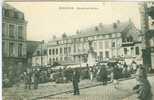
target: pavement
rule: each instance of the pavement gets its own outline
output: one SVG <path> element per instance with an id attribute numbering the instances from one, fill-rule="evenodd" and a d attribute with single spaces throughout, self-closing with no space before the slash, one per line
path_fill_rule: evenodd
<path id="1" fill-rule="evenodd" d="M 105 86 L 103 85 L 102 85 L 95 87 L 84 89 L 79 92 L 81 92 L 79 96 L 75 96 L 69 93 L 70 94 L 64 94 L 57 96 L 52 97 L 50 98 L 51 97 L 40 99 L 41 100 L 47 100 L 45 99 L 49 100 L 137 100 L 136 96 L 133 92 L 132 89 L 134 85 L 135 87 L 136 81 L 135 79 L 130 79 L 128 80 L 120 81 L 119 88 L 115 89 L 113 86 L 113 84 L 109 84 Z M 151 84 L 152 88 L 152 93 L 154 93 L 154 76 L 150 76 L 152 77 L 148 77 L 149 80 Z M 154 100 L 154 98 L 152 99 L 153 100 Z"/>
<path id="2" fill-rule="evenodd" d="M 57 84 L 54 82 L 47 82 L 49 83 L 39 84 L 39 85 L 38 89 L 34 90 L 35 89 L 27 90 L 29 89 L 24 89 L 24 84 L 20 84 L 20 86 L 14 86 L 10 88 L 3 88 L 3 94 L 2 92 L 3 97 L 3 100 L 37 100 L 39 98 L 49 96 L 59 95 L 65 93 L 66 91 L 71 92 L 73 88 L 71 81 L 70 83 Z M 101 82 L 97 82 L 88 80 L 82 80 L 80 83 L 80 88 L 92 86 L 101 84 L 99 83 Z"/>
<path id="3" fill-rule="evenodd" d="M 72 83 L 58 84 L 51 82 L 43 84 L 40 84 L 38 89 L 37 90 L 31 89 L 33 90 L 24 89 L 24 87 L 23 85 L 17 86 L 15 86 L 11 88 L 3 88 L 3 100 L 137 100 L 134 98 L 136 98 L 133 92 L 132 93 L 132 88 L 136 83 L 135 79 L 126 79 L 128 80 L 124 80 L 120 81 L 120 84 L 118 89 L 116 89 L 114 88 L 112 83 L 107 85 L 100 85 L 101 83 L 99 82 L 87 80 L 83 80 L 79 83 L 80 91 L 81 95 L 77 96 L 72 95 Z M 154 84 L 154 76 L 153 76 L 148 77 L 148 78 L 151 84 L 151 85 Z M 152 87 L 152 90 L 154 90 L 154 85 Z M 154 94 L 154 91 L 153 92 Z"/>

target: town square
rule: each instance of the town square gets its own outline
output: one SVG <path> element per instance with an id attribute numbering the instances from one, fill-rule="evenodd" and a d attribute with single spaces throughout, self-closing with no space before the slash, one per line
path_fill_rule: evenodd
<path id="1" fill-rule="evenodd" d="M 8 2 L 3 2 L 2 9 L 2 96 L 3 100 L 154 100 L 153 94 L 154 92 L 154 27 L 154 2 L 78 2 L 21 2 Z"/>

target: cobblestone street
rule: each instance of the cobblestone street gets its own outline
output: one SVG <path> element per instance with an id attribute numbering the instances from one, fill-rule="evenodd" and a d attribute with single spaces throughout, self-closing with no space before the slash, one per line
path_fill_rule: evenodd
<path id="1" fill-rule="evenodd" d="M 3 100 L 9 100 L 13 98 L 16 100 L 17 100 L 20 98 L 24 98 L 24 100 L 29 100 L 33 99 L 42 100 L 135 100 L 135 96 L 130 94 L 132 94 L 132 88 L 135 84 L 136 83 L 135 79 L 128 79 L 130 80 L 125 80 L 120 82 L 120 85 L 118 89 L 115 89 L 112 84 L 109 84 L 105 86 L 103 85 L 98 85 L 102 83 L 98 82 L 92 82 L 88 80 L 84 80 L 80 82 L 80 88 L 86 87 L 88 87 L 81 90 L 81 95 L 79 96 L 73 96 L 71 92 L 70 92 L 72 89 L 72 85 L 71 83 L 63 84 L 48 83 L 42 84 L 39 85 L 39 89 L 35 90 L 34 89 L 30 90 L 22 89 L 24 88 L 22 84 L 18 87 L 16 86 L 12 88 L 3 89 Z M 150 76 L 149 79 L 151 83 L 151 85 L 154 84 L 154 76 Z M 93 85 L 95 87 L 88 88 L 89 87 L 87 86 L 91 86 Z M 39 99 L 39 98 L 44 96 L 45 98 Z M 154 88 L 154 86 L 151 87 Z M 65 92 L 67 93 L 64 93 Z M 49 96 L 50 95 L 52 96 Z M 48 96 L 46 97 L 45 96 Z"/>
<path id="2" fill-rule="evenodd" d="M 136 84 L 136 80 L 135 79 L 131 79 L 129 80 L 121 81 L 120 84 L 119 88 L 117 89 L 114 88 L 112 84 L 109 84 L 105 86 L 101 85 L 101 86 L 94 87 L 81 90 L 81 95 L 79 96 L 73 96 L 73 95 L 69 93 L 70 94 L 64 94 L 59 96 L 51 97 L 47 98 L 47 100 L 51 99 L 52 100 L 136 100 L 135 95 L 132 91 L 132 87 Z M 149 79 L 152 86 L 152 90 L 154 90 L 154 85 L 153 87 L 154 81 L 154 76 L 147 78 Z M 43 99 L 45 98 L 41 99 L 41 100 L 45 100 Z M 154 91 L 153 92 L 154 94 Z"/>
<path id="3" fill-rule="evenodd" d="M 66 91 L 71 91 L 73 87 L 72 88 L 72 83 L 59 84 L 48 82 L 50 83 L 40 84 L 39 83 L 39 88 L 37 90 L 31 89 L 32 90 L 24 89 L 24 85 L 22 83 L 21 85 L 17 87 L 18 86 L 15 86 L 11 88 L 4 88 L 3 91 L 3 99 L 6 100 L 11 100 L 8 98 L 26 98 L 25 100 L 35 99 L 35 98 L 51 95 L 51 94 L 53 95 L 65 92 Z M 88 80 L 84 80 L 80 82 L 80 86 L 81 88 L 84 87 L 95 85 L 100 84 L 99 82 L 95 83 L 97 82 L 92 82 Z"/>

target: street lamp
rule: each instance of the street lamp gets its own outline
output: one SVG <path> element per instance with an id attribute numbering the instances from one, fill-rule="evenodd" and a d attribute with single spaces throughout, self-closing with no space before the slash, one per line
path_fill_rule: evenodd
<path id="1" fill-rule="evenodd" d="M 42 40 L 41 43 L 41 68 L 43 65 L 43 57 L 42 50 L 43 52 L 42 47 L 42 46 L 44 42 L 44 40 Z"/>

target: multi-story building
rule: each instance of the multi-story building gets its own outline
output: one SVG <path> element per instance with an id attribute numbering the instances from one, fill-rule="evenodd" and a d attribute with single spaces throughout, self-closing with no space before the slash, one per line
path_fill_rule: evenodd
<path id="1" fill-rule="evenodd" d="M 47 66 L 48 64 L 47 63 L 48 59 L 46 58 L 48 58 L 47 51 L 47 45 L 48 44 L 44 43 L 44 41 L 43 41 L 39 43 L 40 45 L 39 44 L 35 51 L 32 55 L 32 66 L 42 67 L 43 66 Z"/>
<path id="2" fill-rule="evenodd" d="M 141 19 L 141 28 L 144 39 L 142 40 L 144 40 L 143 43 L 144 47 L 143 48 L 143 58 L 144 64 L 146 67 L 147 68 L 154 69 L 154 2 L 142 2 L 141 5 L 140 9 Z"/>
<path id="3" fill-rule="evenodd" d="M 26 64 L 26 30 L 27 21 L 25 21 L 24 15 L 25 14 L 15 8 L 5 3 L 3 4 L 2 13 L 2 58 L 3 70 L 3 74 L 8 77 L 13 77 L 13 74 L 20 73 L 21 70 L 25 68 L 24 67 Z M 12 73 L 11 75 L 11 71 Z"/>
<path id="4" fill-rule="evenodd" d="M 48 59 L 46 63 L 50 65 L 51 63 L 51 65 L 55 62 L 57 62 L 61 64 L 70 64 L 74 63 L 76 64 L 87 63 L 88 59 L 89 43 L 89 42 L 93 42 L 92 43 L 93 50 L 96 56 L 95 58 L 100 61 L 105 60 L 111 60 L 121 58 L 126 59 L 127 62 L 131 62 L 133 57 L 133 60 L 138 61 L 141 63 L 142 59 L 141 55 L 142 55 L 140 46 L 141 44 L 141 40 L 137 37 L 141 34 L 140 33 L 136 28 L 132 22 L 130 20 L 126 22 L 121 22 L 118 20 L 117 22 L 109 25 L 103 25 L 101 22 L 99 25 L 82 30 L 76 32 L 76 34 L 71 36 L 67 36 L 65 33 L 62 37 L 63 38 L 53 39 L 54 40 L 48 42 L 47 45 L 47 59 Z"/>
<path id="5" fill-rule="evenodd" d="M 40 41 L 32 41 L 28 40 L 30 41 L 26 41 L 27 51 L 27 67 L 30 68 L 32 67 L 32 58 L 34 53 L 38 47 L 42 42 Z"/>

